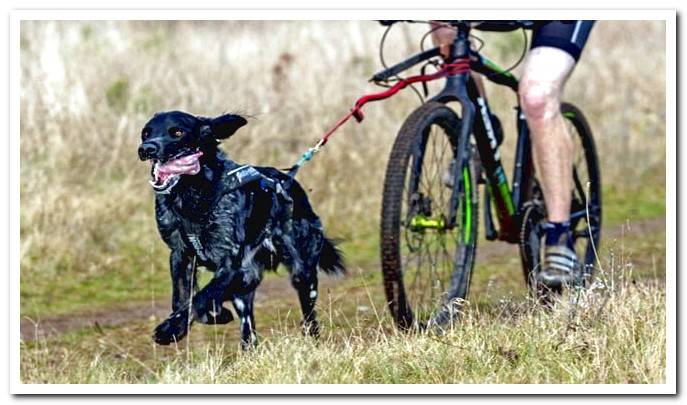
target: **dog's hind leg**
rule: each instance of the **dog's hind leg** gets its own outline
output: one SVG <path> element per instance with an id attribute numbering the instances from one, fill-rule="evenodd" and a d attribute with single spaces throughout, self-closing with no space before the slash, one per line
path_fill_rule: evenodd
<path id="1" fill-rule="evenodd" d="M 303 269 L 293 269 L 291 277 L 292 284 L 297 291 L 303 317 L 303 333 L 310 336 L 319 337 L 319 324 L 317 320 L 315 307 L 318 295 L 318 289 L 317 268 L 315 264 L 308 263 Z"/>
<path id="2" fill-rule="evenodd" d="M 239 317 L 240 321 L 241 344 L 242 350 L 247 350 L 257 345 L 257 337 L 253 310 L 253 306 L 255 291 L 242 295 L 235 296 L 232 301 L 234 307 Z"/>

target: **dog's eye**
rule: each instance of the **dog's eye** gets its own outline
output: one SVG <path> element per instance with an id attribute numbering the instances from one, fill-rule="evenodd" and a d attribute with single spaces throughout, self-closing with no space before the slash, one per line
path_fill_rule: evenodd
<path id="1" fill-rule="evenodd" d="M 150 133 L 151 132 L 149 128 L 144 128 L 141 133 L 141 137 L 143 141 L 144 140 L 149 137 Z"/>
<path id="2" fill-rule="evenodd" d="M 169 134 L 175 137 L 181 137 L 184 135 L 184 131 L 178 128 L 173 128 L 169 129 Z"/>

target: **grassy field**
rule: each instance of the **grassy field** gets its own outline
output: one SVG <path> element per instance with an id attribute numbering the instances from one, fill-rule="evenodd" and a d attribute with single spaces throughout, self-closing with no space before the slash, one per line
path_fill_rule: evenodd
<path id="1" fill-rule="evenodd" d="M 467 318 L 460 327 L 442 336 L 397 334 L 385 311 L 378 261 L 378 232 L 381 191 L 386 159 L 398 127 L 420 101 L 409 90 L 386 102 L 368 106 L 363 125 L 348 124 L 299 175 L 330 234 L 342 238 L 351 273 L 346 279 L 325 281 L 320 306 L 326 332 L 317 344 L 299 337 L 296 299 L 283 274 L 269 275 L 259 293 L 256 316 L 263 343 L 253 354 L 236 351 L 237 327 L 196 327 L 180 347 L 160 348 L 151 344 L 150 332 L 168 311 L 170 289 L 167 251 L 154 226 L 152 191 L 147 183 L 149 167 L 136 159 L 140 127 L 157 110 L 180 109 L 207 116 L 233 110 L 251 116 L 249 125 L 223 146 L 234 160 L 286 168 L 363 93 L 374 90 L 366 81 L 380 66 L 376 56 L 382 29 L 373 22 L 102 22 L 23 22 L 21 29 L 21 331 L 28 330 L 21 347 L 22 381 L 32 383 L 65 382 L 540 382 L 659 383 L 665 381 L 665 130 L 664 23 L 599 21 L 566 91 L 566 98 L 584 109 L 594 130 L 601 158 L 605 222 L 601 259 L 605 272 L 599 276 L 612 281 L 572 302 L 566 299 L 550 313 L 534 306 L 525 296 L 517 250 L 482 241 Z M 510 167 L 514 140 L 513 94 L 491 85 L 487 93 L 506 130 L 504 162 Z M 506 67 L 518 58 L 522 44 L 521 34 L 483 34 L 486 54 Z M 392 32 L 385 55 L 388 62 L 416 52 L 425 27 L 411 26 Z M 55 325 L 55 333 L 44 332 L 44 325 Z"/>
<path id="2" fill-rule="evenodd" d="M 22 376 L 25 382 L 42 383 L 348 383 L 657 383 L 665 381 L 665 303 L 663 250 L 666 236 L 659 233 L 653 238 L 629 237 L 611 242 L 604 252 L 603 270 L 591 291 L 563 298 L 553 311 L 544 310 L 526 298 L 516 261 L 510 254 L 483 260 L 476 270 L 471 304 L 461 325 L 443 335 L 398 333 L 393 327 L 384 307 L 378 273 L 356 268 L 346 280 L 325 281 L 320 308 L 324 334 L 317 343 L 299 334 L 297 303 L 285 280 L 267 280 L 269 293 L 284 292 L 267 297 L 259 292 L 256 313 L 261 345 L 251 353 L 242 353 L 238 348 L 236 325 L 225 327 L 198 326 L 178 347 L 159 347 L 150 342 L 149 333 L 160 319 L 152 316 L 110 328 L 96 324 L 49 339 L 37 339 L 25 343 L 22 352 Z M 152 313 L 145 305 L 139 312 Z M 274 287 L 273 281 L 280 281 L 282 288 Z M 645 258 L 637 264 L 635 256 Z"/>

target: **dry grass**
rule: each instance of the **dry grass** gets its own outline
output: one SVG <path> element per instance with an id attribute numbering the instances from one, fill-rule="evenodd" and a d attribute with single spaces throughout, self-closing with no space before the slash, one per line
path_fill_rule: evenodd
<path id="1" fill-rule="evenodd" d="M 362 93 L 373 89 L 364 82 L 379 66 L 376 55 L 381 28 L 371 22 L 254 23 L 230 22 L 114 22 L 80 23 L 23 22 L 22 29 L 21 155 L 22 159 L 22 257 L 34 251 L 57 258 L 74 249 L 87 261 L 116 260 L 116 253 L 89 250 L 84 234 L 98 241 L 111 238 L 123 224 L 150 212 L 150 192 L 146 183 L 147 165 L 138 162 L 135 153 L 141 124 L 156 110 L 180 109 L 207 115 L 236 110 L 254 116 L 250 125 L 225 145 L 231 156 L 241 161 L 287 168 Z M 604 174 L 616 183 L 630 183 L 647 170 L 664 166 L 665 128 L 664 25 L 659 22 L 602 22 L 596 27 L 582 61 L 568 86 L 567 98 L 584 107 L 596 132 L 604 162 Z M 408 91 L 393 99 L 368 107 L 364 126 L 349 125 L 331 141 L 326 151 L 299 176 L 310 189 L 316 208 L 332 231 L 353 239 L 377 228 L 381 186 L 388 152 L 396 132 L 406 115 L 419 104 L 414 94 Z M 506 65 L 518 58 L 519 35 L 483 34 L 487 42 L 485 53 Z M 415 51 L 422 27 L 401 28 L 388 42 L 387 60 L 396 60 Z M 492 88 L 490 94 L 512 141 L 513 125 L 509 112 L 515 100 L 505 89 Z"/>
<path id="2" fill-rule="evenodd" d="M 504 300 L 487 311 L 469 307 L 462 322 L 442 335 L 422 333 L 409 335 L 395 331 L 385 313 L 367 320 L 356 317 L 346 320 L 351 328 L 326 326 L 324 336 L 317 342 L 303 338 L 291 324 L 277 322 L 266 333 L 261 344 L 251 352 L 241 353 L 235 346 L 215 337 L 206 343 L 195 342 L 189 351 L 183 343 L 178 350 L 167 350 L 168 354 L 138 358 L 123 339 L 107 335 L 90 334 L 82 338 L 101 342 L 90 349 L 55 344 L 45 340 L 26 346 L 22 352 L 22 380 L 26 383 L 187 383 L 223 384 L 230 383 L 548 383 L 665 383 L 666 352 L 665 291 L 661 286 L 653 284 L 633 284 L 631 275 L 626 272 L 612 282 L 603 277 L 589 290 L 564 297 L 551 311 L 528 302 Z M 624 271 L 619 265 L 616 276 Z"/>

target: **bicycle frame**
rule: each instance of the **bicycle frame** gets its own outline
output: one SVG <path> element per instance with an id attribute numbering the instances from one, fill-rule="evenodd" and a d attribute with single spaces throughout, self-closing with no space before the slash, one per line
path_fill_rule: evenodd
<path id="1" fill-rule="evenodd" d="M 469 70 L 447 76 L 445 86 L 441 92 L 429 100 L 443 103 L 458 102 L 461 106 L 461 118 L 460 139 L 463 144 L 457 145 L 459 152 L 470 150 L 470 136 L 473 136 L 487 180 L 487 194 L 485 215 L 488 239 L 496 239 L 488 235 L 494 233 L 491 218 L 490 195 L 496 206 L 496 212 L 499 225 L 498 239 L 513 243 L 519 242 L 519 215 L 525 202 L 531 198 L 533 167 L 529 129 L 518 101 L 516 109 L 518 135 L 513 176 L 512 191 L 500 158 L 500 144 L 495 133 L 489 104 L 480 94 L 469 71 L 480 73 L 493 82 L 510 88 L 517 94 L 519 81 L 509 72 L 505 71 L 485 57 L 470 49 L 469 28 L 468 23 L 459 23 L 455 40 L 451 48 L 451 62 L 470 59 Z M 382 80 L 397 74 L 423 61 L 439 55 L 439 49 L 435 48 L 409 58 L 375 75 L 372 80 Z M 456 184 L 460 184 L 460 178 L 466 157 L 458 155 L 456 159 L 462 164 L 456 165 Z M 461 191 L 455 188 L 451 197 L 452 206 L 457 207 Z M 455 211 L 449 221 L 451 225 L 455 223 L 457 213 Z"/>
<path id="2" fill-rule="evenodd" d="M 462 118 L 461 139 L 469 139 L 473 136 L 487 180 L 487 194 L 485 215 L 487 228 L 491 227 L 490 197 L 494 200 L 499 227 L 498 239 L 514 243 L 519 241 L 519 223 L 517 219 L 523 205 L 530 196 L 533 167 L 529 129 L 518 101 L 516 109 L 517 128 L 518 134 L 513 175 L 512 190 L 499 155 L 500 141 L 496 135 L 488 101 L 481 96 L 472 77 L 467 73 L 467 79 L 451 83 L 447 79 L 447 84 L 443 90 L 430 100 L 445 103 L 456 101 L 460 103 L 463 111 Z M 476 53 L 471 54 L 475 60 L 470 64 L 471 70 L 481 74 L 494 83 L 507 86 L 517 93 L 518 82 L 514 75 L 505 72 L 485 57 Z M 467 92 L 467 98 L 459 94 Z M 460 150 L 469 150 L 463 146 Z M 470 105 L 466 109 L 465 104 Z"/>
<path id="3" fill-rule="evenodd" d="M 514 243 L 519 242 L 519 230 L 517 218 L 523 203 L 527 201 L 530 193 L 533 168 L 529 130 L 519 104 L 516 108 L 518 136 L 513 174 L 512 191 L 500 157 L 500 143 L 495 134 L 491 111 L 488 101 L 481 96 L 472 77 L 467 73 L 459 80 L 448 79 L 445 88 L 431 100 L 445 103 L 456 101 L 461 103 L 463 120 L 460 139 L 468 140 L 473 136 L 486 177 L 488 189 L 485 210 L 486 226 L 488 235 L 493 228 L 491 217 L 489 197 L 493 198 L 499 225 L 498 239 Z M 472 53 L 476 60 L 470 64 L 471 70 L 482 74 L 491 81 L 508 87 L 517 93 L 518 81 L 513 75 L 506 73 L 495 64 L 479 54 Z M 465 145 L 461 145 L 460 151 L 468 150 Z M 462 41 L 458 37 L 456 42 Z"/>

